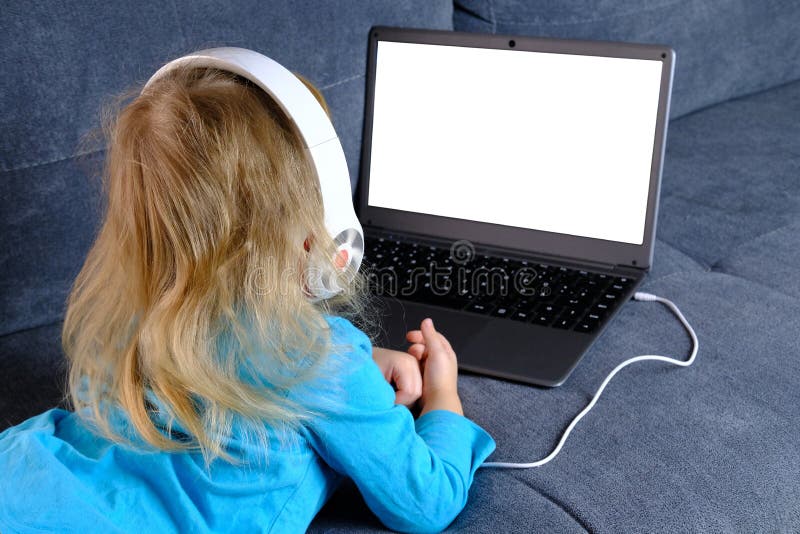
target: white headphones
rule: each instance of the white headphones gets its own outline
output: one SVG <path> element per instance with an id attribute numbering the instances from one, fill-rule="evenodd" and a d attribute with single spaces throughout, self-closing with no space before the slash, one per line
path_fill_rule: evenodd
<path id="1" fill-rule="evenodd" d="M 190 65 L 199 68 L 214 68 L 234 73 L 250 80 L 266 92 L 295 124 L 319 180 L 326 228 L 337 245 L 337 255 L 346 262 L 340 266 L 343 270 L 349 266 L 356 272 L 362 262 L 364 247 L 363 230 L 356 216 L 352 201 L 349 173 L 343 149 L 328 115 L 308 88 L 292 73 L 274 60 L 252 50 L 232 47 L 223 47 L 203 50 L 174 60 L 161 67 L 148 81 L 145 88 L 178 66 Z M 337 283 L 338 274 L 331 265 L 311 265 L 307 273 L 307 287 L 315 299 L 327 299 L 341 292 L 343 288 Z"/>

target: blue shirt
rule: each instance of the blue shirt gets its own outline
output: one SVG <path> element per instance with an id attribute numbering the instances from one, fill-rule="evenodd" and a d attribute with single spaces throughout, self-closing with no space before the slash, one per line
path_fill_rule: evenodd
<path id="1" fill-rule="evenodd" d="M 325 414 L 312 417 L 296 434 L 293 446 L 272 439 L 265 462 L 233 464 L 217 459 L 207 469 L 200 453 L 151 451 L 112 442 L 89 431 L 75 414 L 55 408 L 0 433 L 0 531 L 4 534 L 34 532 L 300 532 L 305 529 L 345 476 L 353 479 L 369 507 L 387 527 L 402 531 L 436 531 L 444 529 L 465 506 L 475 471 L 496 446 L 492 438 L 475 423 L 450 411 L 434 410 L 415 420 L 408 409 L 394 404 L 395 393 L 373 360 L 369 338 L 343 318 L 329 318 L 334 343 L 351 347 L 340 359 L 337 396 L 342 402 L 328 403 Z M 304 385 L 290 396 L 327 386 L 323 377 Z M 256 447 L 243 439 L 239 448 Z"/>

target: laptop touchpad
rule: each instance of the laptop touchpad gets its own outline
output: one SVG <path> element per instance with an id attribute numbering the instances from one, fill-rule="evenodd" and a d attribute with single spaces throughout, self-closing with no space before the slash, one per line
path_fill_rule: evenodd
<path id="1" fill-rule="evenodd" d="M 491 322 L 491 318 L 477 315 L 461 313 L 441 308 L 434 308 L 406 301 L 402 302 L 395 299 L 386 298 L 380 300 L 379 304 L 383 331 L 379 333 L 377 343 L 381 346 L 405 351 L 409 345 L 405 338 L 407 331 L 420 328 L 420 323 L 424 318 L 429 317 L 433 320 L 435 327 L 448 339 L 457 355 L 470 345 L 469 341 Z"/>

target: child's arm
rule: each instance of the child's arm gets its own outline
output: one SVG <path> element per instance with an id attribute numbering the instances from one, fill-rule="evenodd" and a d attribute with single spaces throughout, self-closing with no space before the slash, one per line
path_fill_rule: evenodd
<path id="1" fill-rule="evenodd" d="M 459 414 L 460 406 L 455 388 L 442 386 L 455 383 L 454 355 L 446 355 L 431 337 L 425 338 L 425 376 L 431 385 L 423 385 L 424 414 L 415 422 L 409 409 L 394 404 L 395 395 L 372 358 L 372 350 L 368 338 L 346 321 L 339 319 L 332 323 L 335 335 L 342 336 L 353 348 L 346 363 L 349 367 L 340 378 L 340 389 L 345 397 L 324 407 L 325 414 L 310 421 L 307 427 L 307 437 L 317 452 L 334 470 L 353 479 L 371 509 L 388 528 L 401 531 L 438 531 L 446 527 L 464 507 L 475 471 L 495 447 L 494 441 L 482 428 Z M 430 329 L 423 324 L 423 334 Z"/>

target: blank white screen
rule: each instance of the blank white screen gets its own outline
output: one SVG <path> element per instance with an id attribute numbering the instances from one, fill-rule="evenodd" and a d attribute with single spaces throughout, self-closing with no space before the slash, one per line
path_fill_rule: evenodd
<path id="1" fill-rule="evenodd" d="M 661 61 L 403 43 L 382 41 L 378 43 L 375 86 L 368 205 L 373 206 L 642 245 L 662 68 Z"/>

